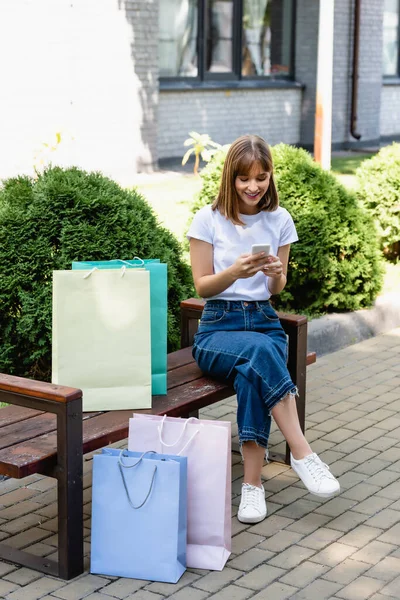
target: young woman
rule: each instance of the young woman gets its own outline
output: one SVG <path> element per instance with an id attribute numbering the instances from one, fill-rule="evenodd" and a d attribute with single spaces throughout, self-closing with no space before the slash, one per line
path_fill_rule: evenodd
<path id="1" fill-rule="evenodd" d="M 311 493 L 324 497 L 332 496 L 340 491 L 340 485 L 328 468 L 311 449 L 300 428 L 295 400 L 296 390 L 287 369 L 287 339 L 278 318 L 269 301 L 271 295 L 278 294 L 285 288 L 290 245 L 298 239 L 294 224 L 289 212 L 280 206 L 273 175 L 273 164 L 269 147 L 262 138 L 252 135 L 239 137 L 230 147 L 224 165 L 219 193 L 213 204 L 202 208 L 196 214 L 188 232 L 193 277 L 197 293 L 207 300 L 193 345 L 193 355 L 202 370 L 212 376 L 232 380 L 237 396 L 237 417 L 239 437 L 244 464 L 244 479 L 238 519 L 246 523 L 255 523 L 265 519 L 267 512 L 264 489 L 261 480 L 261 472 L 268 443 L 272 415 L 291 449 L 291 466 Z M 270 253 L 251 254 L 252 244 L 270 244 Z"/>

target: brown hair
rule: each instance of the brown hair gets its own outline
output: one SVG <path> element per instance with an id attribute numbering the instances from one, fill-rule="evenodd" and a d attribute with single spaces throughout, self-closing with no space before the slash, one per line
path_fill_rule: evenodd
<path id="1" fill-rule="evenodd" d="M 235 140 L 230 147 L 225 160 L 222 175 L 221 182 L 218 195 L 211 206 L 213 210 L 219 209 L 220 213 L 235 224 L 243 224 L 239 217 L 239 198 L 235 188 L 235 181 L 237 176 L 249 173 L 255 162 L 259 162 L 264 170 L 270 174 L 270 180 L 268 189 L 258 204 L 259 210 L 274 211 L 279 205 L 279 199 L 273 175 L 273 163 L 270 148 L 263 138 L 255 135 L 244 135 Z"/>

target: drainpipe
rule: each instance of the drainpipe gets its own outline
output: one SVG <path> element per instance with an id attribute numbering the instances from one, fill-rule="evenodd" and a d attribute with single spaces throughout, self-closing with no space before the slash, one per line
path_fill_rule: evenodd
<path id="1" fill-rule="evenodd" d="M 350 134 L 357 140 L 361 139 L 361 134 L 357 130 L 357 114 L 358 92 L 359 68 L 359 54 L 360 32 L 360 22 L 361 0 L 355 0 L 354 15 L 353 49 L 353 61 L 352 84 L 351 110 Z"/>

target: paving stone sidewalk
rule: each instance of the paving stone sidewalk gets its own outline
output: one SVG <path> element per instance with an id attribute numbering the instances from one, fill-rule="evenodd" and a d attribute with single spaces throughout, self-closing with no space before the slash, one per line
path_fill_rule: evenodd
<path id="1" fill-rule="evenodd" d="M 362 600 L 381 600 L 400 599 L 400 328 L 320 358 L 308 369 L 307 436 L 314 449 L 340 479 L 342 489 L 339 497 L 324 501 L 309 494 L 290 468 L 280 463 L 269 463 L 263 469 L 269 516 L 262 523 L 251 526 L 239 523 L 235 517 L 240 498 L 242 467 L 238 453 L 232 455 L 233 552 L 223 572 L 212 572 L 189 569 L 176 585 L 84 574 L 69 583 L 0 560 L 0 597 L 9 600 L 81 600 L 110 600 L 114 598 L 128 600 L 244 600 L 323 599 Z M 10 479 L 0 483 L 0 538 L 17 548 L 26 548 L 39 555 L 54 555 L 57 542 L 56 491 L 53 479 L 33 476 L 22 482 Z M 84 462 L 85 544 L 87 568 L 90 548 L 91 455 L 87 455 Z M 232 421 L 233 443 L 237 442 L 234 397 L 203 411 L 202 417 Z M 271 435 L 271 451 L 283 451 L 284 446 L 280 432 L 274 429 Z"/>

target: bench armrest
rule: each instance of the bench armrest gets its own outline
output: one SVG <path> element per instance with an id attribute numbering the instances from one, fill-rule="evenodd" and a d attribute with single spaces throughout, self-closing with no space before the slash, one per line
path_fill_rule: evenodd
<path id="1" fill-rule="evenodd" d="M 190 298 L 180 303 L 181 313 L 181 349 L 192 345 L 194 336 L 198 328 L 198 322 L 201 316 L 206 301 L 202 299 Z"/>
<path id="2" fill-rule="evenodd" d="M 0 373 L 0 401 L 3 401 L 2 396 L 9 393 L 32 397 L 62 403 L 67 403 L 82 397 L 82 391 L 78 389 L 45 382 L 18 377 Z M 6 403 L 7 401 L 4 397 Z"/>

